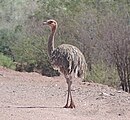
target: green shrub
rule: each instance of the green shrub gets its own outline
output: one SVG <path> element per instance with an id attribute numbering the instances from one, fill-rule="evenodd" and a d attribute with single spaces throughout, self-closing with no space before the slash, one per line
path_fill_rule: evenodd
<path id="1" fill-rule="evenodd" d="M 15 69 L 15 66 L 12 60 L 10 60 L 12 59 L 6 56 L 2 54 L 4 53 L 0 53 L 0 66 L 7 67 L 8 68 Z"/>
<path id="2" fill-rule="evenodd" d="M 98 83 L 104 84 L 115 87 L 117 85 L 118 81 L 118 75 L 117 70 L 113 67 L 109 67 L 104 63 L 100 62 L 102 63 L 97 63 L 99 64 L 92 65 L 92 71 L 87 71 L 87 75 L 86 78 L 88 81 L 92 81 Z"/>
<path id="3" fill-rule="evenodd" d="M 46 42 L 44 37 L 31 36 L 29 39 L 29 37 L 25 38 L 21 41 L 14 47 L 13 52 L 15 55 L 15 59 L 17 63 L 16 65 L 16 69 L 14 70 L 19 71 L 33 72 L 34 71 L 46 76 L 59 76 L 59 72 L 53 69 L 48 59 L 47 51 L 47 47 L 46 47 L 47 42 Z"/>

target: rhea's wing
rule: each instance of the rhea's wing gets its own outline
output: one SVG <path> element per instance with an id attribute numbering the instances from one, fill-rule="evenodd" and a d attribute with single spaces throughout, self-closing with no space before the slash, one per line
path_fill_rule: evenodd
<path id="1" fill-rule="evenodd" d="M 53 52 L 51 57 L 51 61 L 52 65 L 53 65 L 60 68 L 61 72 L 68 74 L 70 74 L 72 72 L 74 65 L 73 59 L 72 58 L 72 54 L 68 51 L 71 51 L 69 49 L 71 48 L 67 47 L 60 46 L 56 48 Z"/>

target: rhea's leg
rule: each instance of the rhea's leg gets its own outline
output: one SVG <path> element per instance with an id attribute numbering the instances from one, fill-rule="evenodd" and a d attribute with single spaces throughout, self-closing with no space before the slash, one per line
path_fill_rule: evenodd
<path id="1" fill-rule="evenodd" d="M 69 108 L 75 108 L 75 104 L 74 104 L 71 92 L 71 89 L 72 81 L 70 81 L 70 101 L 71 99 Z"/>
<path id="2" fill-rule="evenodd" d="M 70 90 L 70 83 L 69 85 L 70 81 L 69 83 L 70 79 L 66 77 L 66 80 L 68 87 L 67 99 L 66 106 L 65 104 L 64 108 L 68 108 L 69 106 L 68 107 L 69 102 Z"/>
<path id="3" fill-rule="evenodd" d="M 66 81 L 68 85 L 68 89 L 67 102 L 65 106 L 63 107 L 66 108 L 75 108 L 75 107 L 72 97 L 71 93 L 71 89 L 72 81 L 71 82 L 72 77 L 70 76 L 68 77 L 66 77 Z M 69 96 L 70 98 L 71 102 L 70 100 L 70 105 L 68 107 L 69 101 Z"/>

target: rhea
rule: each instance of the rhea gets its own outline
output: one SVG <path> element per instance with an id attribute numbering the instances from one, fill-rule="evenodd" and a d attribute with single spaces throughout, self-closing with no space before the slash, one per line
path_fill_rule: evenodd
<path id="1" fill-rule="evenodd" d="M 75 105 L 72 97 L 71 90 L 72 80 L 77 77 L 84 79 L 86 70 L 86 63 L 85 58 L 81 51 L 76 47 L 72 45 L 67 44 L 63 44 L 59 46 L 56 49 L 54 46 L 54 41 L 55 35 L 57 28 L 57 22 L 55 20 L 51 19 L 46 21 L 45 22 L 44 20 L 43 25 L 47 25 L 50 26 L 51 30 L 51 33 L 49 37 L 48 44 L 48 53 L 50 61 L 53 67 L 55 67 L 59 68 L 60 72 L 63 73 L 64 76 L 66 80 L 68 86 L 68 90 L 67 101 L 64 107 L 65 108 L 75 108 Z M 70 104 L 69 102 L 70 99 Z"/>

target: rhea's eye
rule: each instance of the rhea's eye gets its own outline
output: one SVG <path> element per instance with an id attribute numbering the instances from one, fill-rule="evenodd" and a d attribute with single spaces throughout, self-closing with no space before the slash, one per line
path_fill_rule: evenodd
<path id="1" fill-rule="evenodd" d="M 49 21 L 48 24 L 52 24 L 53 22 L 54 21 Z"/>

